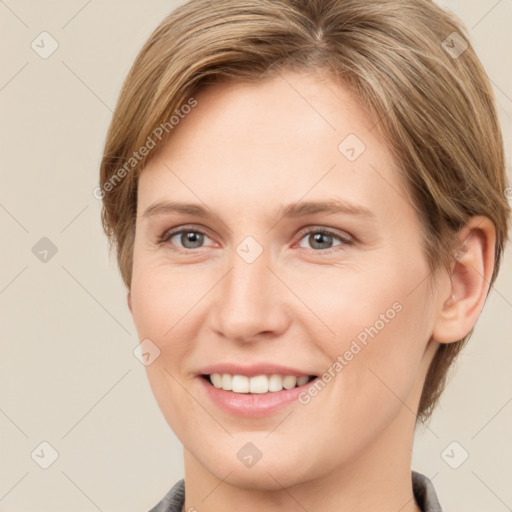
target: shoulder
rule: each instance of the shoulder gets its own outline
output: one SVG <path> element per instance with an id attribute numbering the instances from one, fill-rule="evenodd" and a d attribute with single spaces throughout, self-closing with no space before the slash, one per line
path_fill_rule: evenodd
<path id="1" fill-rule="evenodd" d="M 413 470 L 412 473 L 413 493 L 416 501 L 423 512 L 443 512 L 438 500 L 436 492 L 430 479 L 429 479 L 424 475 Z"/>
<path id="2" fill-rule="evenodd" d="M 168 492 L 149 512 L 181 512 L 184 502 L 185 490 L 185 486 L 184 479 L 177 482 Z"/>

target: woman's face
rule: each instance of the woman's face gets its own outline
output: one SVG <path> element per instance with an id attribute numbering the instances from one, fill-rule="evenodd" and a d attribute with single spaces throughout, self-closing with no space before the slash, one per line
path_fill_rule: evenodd
<path id="1" fill-rule="evenodd" d="M 129 303 L 140 340 L 150 339 L 151 353 L 160 355 L 146 367 L 151 387 L 167 422 L 184 445 L 186 462 L 241 487 L 275 488 L 322 477 L 366 459 L 361 455 L 381 457 L 408 451 L 425 372 L 433 354 L 429 343 L 439 302 L 438 294 L 428 295 L 429 269 L 420 241 L 420 225 L 388 150 L 377 135 L 378 130 L 344 86 L 319 76 L 288 72 L 277 78 L 251 85 L 238 83 L 211 86 L 196 94 L 197 106 L 174 127 L 172 136 L 145 168 L 139 179 L 133 274 Z M 187 203 L 196 208 L 172 210 L 170 203 Z M 321 205 L 329 203 L 340 211 L 322 211 Z M 304 385 L 307 376 L 318 377 Z"/>

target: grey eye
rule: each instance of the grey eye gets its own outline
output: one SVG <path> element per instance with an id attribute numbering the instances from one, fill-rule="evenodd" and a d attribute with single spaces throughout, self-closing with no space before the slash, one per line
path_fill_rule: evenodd
<path id="1" fill-rule="evenodd" d="M 307 239 L 309 244 L 311 245 L 311 248 L 321 250 L 328 249 L 333 247 L 333 242 L 336 239 L 340 240 L 340 243 L 334 245 L 341 245 L 341 243 L 346 241 L 338 235 L 333 234 L 321 231 L 312 231 L 304 235 L 304 236 L 301 240 Z"/>
<path id="2" fill-rule="evenodd" d="M 169 239 L 170 243 L 175 243 L 171 240 L 176 237 L 179 237 L 179 241 L 185 249 L 194 249 L 199 247 L 203 244 L 205 236 L 204 234 L 198 231 L 188 230 L 183 230 L 185 231 L 178 232 L 172 235 Z"/>

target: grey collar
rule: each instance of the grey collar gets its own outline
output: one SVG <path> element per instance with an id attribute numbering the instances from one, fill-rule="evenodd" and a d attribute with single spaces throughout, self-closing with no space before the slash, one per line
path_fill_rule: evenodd
<path id="1" fill-rule="evenodd" d="M 412 470 L 413 495 L 418 505 L 422 512 L 442 512 L 436 493 L 431 481 L 424 475 Z M 185 494 L 185 483 L 183 478 L 177 482 L 157 505 L 156 505 L 148 512 L 181 512 L 184 506 Z"/>

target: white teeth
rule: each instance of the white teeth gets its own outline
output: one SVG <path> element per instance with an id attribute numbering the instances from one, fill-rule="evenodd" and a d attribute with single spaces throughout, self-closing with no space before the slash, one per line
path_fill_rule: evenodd
<path id="1" fill-rule="evenodd" d="M 283 387 L 283 380 L 281 376 L 279 375 L 271 375 L 271 377 L 267 380 L 269 381 L 268 385 L 269 391 L 274 392 L 281 391 Z"/>
<path id="2" fill-rule="evenodd" d="M 222 389 L 227 390 L 232 390 L 232 376 L 228 374 L 223 374 L 222 377 Z"/>
<path id="3" fill-rule="evenodd" d="M 217 373 L 215 373 L 210 375 L 210 379 L 212 384 L 217 388 L 222 388 L 223 380 L 222 375 Z"/>
<path id="4" fill-rule="evenodd" d="M 283 380 L 283 388 L 288 389 L 290 389 L 296 386 L 296 384 L 297 378 L 294 376 L 285 376 Z"/>
<path id="5" fill-rule="evenodd" d="M 301 386 L 307 383 L 309 379 L 309 377 L 307 376 L 302 376 L 297 378 L 297 386 Z"/>
<path id="6" fill-rule="evenodd" d="M 252 377 L 237 375 L 214 373 L 210 375 L 210 381 L 214 387 L 228 391 L 232 391 L 236 393 L 246 393 L 263 394 L 269 392 L 277 392 L 283 389 L 289 389 L 306 384 L 309 380 L 309 376 L 302 376 L 298 377 L 291 375 L 284 376 L 275 374 L 269 376 L 265 375 L 260 375 Z"/>
<path id="7" fill-rule="evenodd" d="M 250 393 L 264 393 L 268 392 L 269 388 L 269 382 L 267 377 L 263 375 L 259 376 L 253 377 L 249 379 L 249 389 Z"/>
<path id="8" fill-rule="evenodd" d="M 237 375 L 233 375 L 232 380 L 232 391 L 238 393 L 248 393 L 249 391 L 249 379 L 247 376 Z"/>

